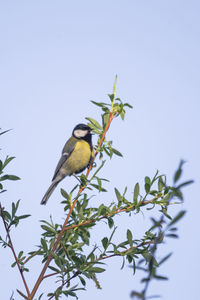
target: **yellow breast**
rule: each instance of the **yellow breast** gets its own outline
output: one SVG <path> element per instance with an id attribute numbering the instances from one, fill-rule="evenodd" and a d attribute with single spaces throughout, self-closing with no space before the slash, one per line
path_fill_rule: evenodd
<path id="1" fill-rule="evenodd" d="M 79 173 L 85 169 L 88 165 L 90 161 L 91 154 L 91 150 L 89 145 L 86 141 L 82 140 L 81 140 L 77 142 L 75 147 L 72 153 L 67 160 L 66 165 L 67 163 L 67 168 L 70 172 L 71 174 L 75 173 Z"/>

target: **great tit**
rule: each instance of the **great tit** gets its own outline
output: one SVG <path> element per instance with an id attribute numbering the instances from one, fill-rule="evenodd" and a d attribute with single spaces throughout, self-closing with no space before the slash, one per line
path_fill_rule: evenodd
<path id="1" fill-rule="evenodd" d="M 41 204 L 46 204 L 46 203 L 54 190 L 58 184 L 64 177 L 69 176 L 73 174 L 77 174 L 83 171 L 89 165 L 92 160 L 93 155 L 92 136 L 90 127 L 84 124 L 78 124 L 73 130 L 72 135 L 66 143 L 62 151 L 62 155 L 58 163 L 50 186 L 42 199 Z"/>

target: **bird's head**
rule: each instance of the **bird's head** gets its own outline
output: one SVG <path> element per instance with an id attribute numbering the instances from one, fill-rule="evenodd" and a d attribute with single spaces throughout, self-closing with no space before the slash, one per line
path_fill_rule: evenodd
<path id="1" fill-rule="evenodd" d="M 77 124 L 73 130 L 72 134 L 75 138 L 82 139 L 86 138 L 87 137 L 91 137 L 91 129 L 88 125 L 82 124 L 78 124 L 78 126 Z"/>

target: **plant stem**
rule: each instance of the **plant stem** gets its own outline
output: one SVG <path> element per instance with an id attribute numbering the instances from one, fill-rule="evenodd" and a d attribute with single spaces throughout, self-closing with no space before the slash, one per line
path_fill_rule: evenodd
<path id="1" fill-rule="evenodd" d="M 7 233 L 8 238 L 9 242 L 9 245 L 11 249 L 17 265 L 21 276 L 27 293 L 28 297 L 30 296 L 30 292 L 28 287 L 22 270 L 16 254 L 14 249 L 12 241 L 10 236 L 8 227 L 6 223 L 4 214 L 3 209 L 1 203 L 0 204 L 0 210 L 1 214 L 0 214 L 3 220 L 4 226 Z"/>

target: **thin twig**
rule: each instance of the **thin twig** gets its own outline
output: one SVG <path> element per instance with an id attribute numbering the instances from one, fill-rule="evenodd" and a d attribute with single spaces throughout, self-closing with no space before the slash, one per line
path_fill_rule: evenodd
<path id="1" fill-rule="evenodd" d="M 93 223 L 94 222 L 102 220 L 115 215 L 119 213 L 128 211 L 132 209 L 135 205 L 136 204 L 133 204 L 125 208 L 121 209 L 117 209 L 113 212 L 105 215 L 98 218 L 91 219 L 86 221 L 79 224 L 72 225 L 64 228 L 65 231 L 73 229 L 79 227 L 89 224 Z M 162 195 L 159 195 L 150 200 L 143 202 L 141 202 L 139 206 L 141 206 L 146 205 L 151 203 L 155 200 L 162 197 Z"/>
<path id="2" fill-rule="evenodd" d="M 44 279 L 58 274 L 58 272 L 55 272 L 44 276 L 43 279 L 44 281 Z"/>
<path id="3" fill-rule="evenodd" d="M 9 242 L 9 245 L 11 249 L 17 265 L 21 276 L 27 293 L 29 298 L 30 295 L 30 292 L 28 287 L 22 270 L 20 266 L 20 264 L 14 249 L 12 241 L 10 235 L 8 227 L 5 220 L 5 217 L 1 203 L 0 202 L 0 206 L 1 216 L 3 220 L 4 226 L 7 233 L 8 238 Z"/>
<path id="4" fill-rule="evenodd" d="M 74 278 L 78 276 L 81 272 L 80 271 L 76 271 L 78 272 L 74 272 L 76 273 L 71 277 L 63 282 L 56 290 L 53 294 L 52 296 L 51 294 L 51 296 L 48 300 L 54 299 L 52 298 L 57 295 L 55 294 L 60 290 L 62 290 L 63 286 L 67 284 L 69 282 Z"/>

